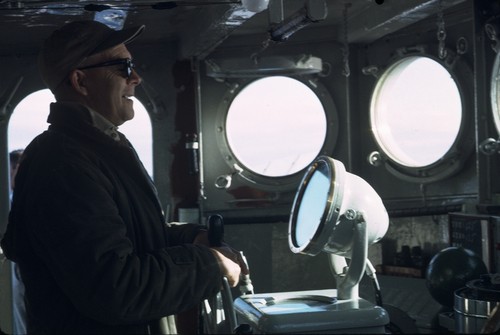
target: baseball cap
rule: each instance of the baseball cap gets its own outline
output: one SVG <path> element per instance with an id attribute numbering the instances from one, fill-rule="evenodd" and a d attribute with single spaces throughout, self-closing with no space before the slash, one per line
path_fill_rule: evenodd
<path id="1" fill-rule="evenodd" d="M 48 87 L 53 91 L 63 82 L 71 71 L 79 66 L 87 57 L 121 44 L 129 43 L 142 33 L 145 27 L 144 25 L 117 31 L 100 22 L 88 20 L 86 21 L 76 21 L 69 23 L 54 31 L 44 42 L 41 49 L 38 60 L 39 68 L 42 78 Z"/>

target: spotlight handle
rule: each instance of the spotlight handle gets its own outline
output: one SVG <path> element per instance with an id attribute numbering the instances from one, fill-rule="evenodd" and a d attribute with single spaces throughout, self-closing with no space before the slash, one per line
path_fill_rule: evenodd
<path id="1" fill-rule="evenodd" d="M 216 214 L 208 217 L 207 225 L 208 239 L 211 247 L 221 247 L 224 236 L 224 227 L 222 215 Z"/>
<path id="2" fill-rule="evenodd" d="M 218 214 L 210 215 L 207 221 L 207 227 L 208 239 L 211 247 L 221 247 L 222 245 L 224 234 L 224 229 L 223 220 L 222 216 Z M 236 315 L 234 310 L 233 301 L 231 290 L 226 277 L 223 277 L 222 284 L 221 296 L 223 304 L 224 314 L 227 319 L 229 323 L 229 328 L 232 332 L 236 327 Z"/>

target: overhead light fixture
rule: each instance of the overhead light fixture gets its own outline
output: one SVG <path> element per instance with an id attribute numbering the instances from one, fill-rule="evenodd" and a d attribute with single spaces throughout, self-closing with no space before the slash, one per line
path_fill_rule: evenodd
<path id="1" fill-rule="evenodd" d="M 255 13 L 258 13 L 266 9 L 268 9 L 267 8 L 269 4 L 269 0 L 241 0 L 243 6 L 248 10 Z"/>
<path id="2" fill-rule="evenodd" d="M 276 75 L 300 75 L 313 74 L 321 72 L 323 67 L 321 58 L 316 57 L 304 54 L 295 56 L 269 56 L 254 58 L 247 57 L 243 58 L 208 59 L 205 61 L 206 67 L 206 72 L 207 76 L 217 78 L 235 78 L 258 77 Z"/>
<path id="3" fill-rule="evenodd" d="M 286 19 L 276 23 L 272 22 L 271 30 L 269 31 L 270 39 L 276 42 L 281 42 L 285 41 L 293 34 L 312 23 L 318 22 L 324 20 L 326 17 L 328 12 L 325 0 L 307 0 L 305 6 Z M 280 2 L 272 5 L 270 8 L 270 17 L 273 18 L 282 16 L 283 12 L 283 0 L 280 0 Z M 274 19 L 270 20 L 274 22 Z"/>
<path id="4" fill-rule="evenodd" d="M 115 30 L 122 30 L 124 26 L 127 17 L 127 13 L 125 10 L 112 8 L 106 5 L 101 5 L 93 9 L 85 8 L 87 10 L 91 10 L 95 11 L 94 17 L 94 21 L 102 23 Z"/>
<path id="5" fill-rule="evenodd" d="M 239 318 L 261 333 L 343 332 L 350 333 L 385 333 L 385 327 L 389 322 L 388 313 L 381 307 L 359 297 L 358 285 L 365 271 L 372 277 L 374 270 L 367 257 L 368 246 L 380 240 L 387 231 L 389 223 L 387 211 L 376 191 L 363 179 L 346 171 L 344 165 L 339 161 L 327 156 L 319 156 L 308 168 L 296 193 L 290 216 L 288 237 L 290 249 L 294 252 L 314 256 L 323 251 L 331 256 L 330 263 L 337 280 L 337 288 L 333 290 L 321 290 L 244 295 L 235 300 L 235 309 Z M 350 259 L 348 266 L 345 259 Z"/>

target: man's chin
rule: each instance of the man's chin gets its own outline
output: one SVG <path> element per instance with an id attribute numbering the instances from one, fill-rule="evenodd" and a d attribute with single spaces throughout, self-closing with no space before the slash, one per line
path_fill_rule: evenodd
<path id="1" fill-rule="evenodd" d="M 135 115 L 135 113 L 133 109 L 127 109 L 127 111 L 122 114 L 122 124 L 133 119 Z"/>

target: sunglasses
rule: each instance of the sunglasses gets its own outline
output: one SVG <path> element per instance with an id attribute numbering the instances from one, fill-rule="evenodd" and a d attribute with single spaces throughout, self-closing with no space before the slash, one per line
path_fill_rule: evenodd
<path id="1" fill-rule="evenodd" d="M 95 68 L 111 66 L 118 65 L 124 65 L 123 72 L 124 70 L 125 76 L 128 80 L 129 79 L 135 66 L 131 59 L 125 58 L 121 59 L 118 59 L 105 62 L 91 65 L 78 68 L 78 70 L 81 70 Z"/>

